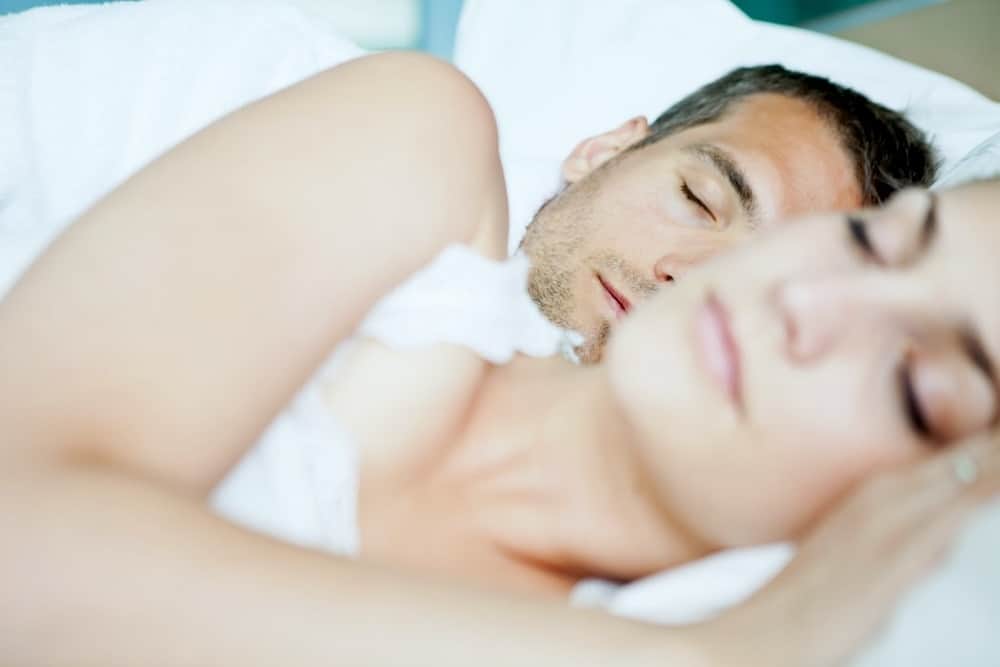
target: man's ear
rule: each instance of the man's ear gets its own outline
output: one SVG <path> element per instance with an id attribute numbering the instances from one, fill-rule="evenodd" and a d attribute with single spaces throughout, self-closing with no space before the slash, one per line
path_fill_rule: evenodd
<path id="1" fill-rule="evenodd" d="M 627 121 L 618 127 L 609 131 L 589 138 L 579 143 L 564 161 L 562 167 L 562 176 L 567 183 L 575 183 L 630 146 L 648 136 L 650 131 L 647 119 L 641 115 Z"/>

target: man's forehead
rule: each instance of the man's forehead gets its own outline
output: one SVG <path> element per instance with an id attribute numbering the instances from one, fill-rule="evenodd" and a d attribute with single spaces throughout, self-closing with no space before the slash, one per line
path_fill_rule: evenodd
<path id="1" fill-rule="evenodd" d="M 685 143 L 700 141 L 725 144 L 734 150 L 757 151 L 766 156 L 770 153 L 800 152 L 804 149 L 833 153 L 842 158 L 847 157 L 837 132 L 828 119 L 822 116 L 814 105 L 809 102 L 789 96 L 771 93 L 752 94 L 732 103 L 723 115 L 712 121 L 687 128 L 677 133 L 678 139 Z"/>
<path id="2" fill-rule="evenodd" d="M 829 125 L 815 104 L 801 98 L 777 93 L 754 93 L 732 102 L 716 122 L 718 125 L 754 126 L 760 129 L 781 129 L 791 122 L 822 127 L 829 131 Z"/>

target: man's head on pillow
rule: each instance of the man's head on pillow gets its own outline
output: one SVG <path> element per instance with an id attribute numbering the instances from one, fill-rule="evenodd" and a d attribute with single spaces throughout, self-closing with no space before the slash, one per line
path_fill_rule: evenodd
<path id="1" fill-rule="evenodd" d="M 904 186 L 931 184 L 935 174 L 935 157 L 924 135 L 900 114 L 875 103 L 860 94 L 821 78 L 772 65 L 737 69 L 682 99 L 649 125 L 644 117 L 632 118 L 619 127 L 581 142 L 562 164 L 565 187 L 538 211 L 521 246 L 533 260 L 528 290 L 550 320 L 583 333 L 586 343 L 578 350 L 585 361 L 597 361 L 614 324 L 662 285 L 683 278 L 684 271 L 763 227 L 802 213 L 879 204 Z"/>

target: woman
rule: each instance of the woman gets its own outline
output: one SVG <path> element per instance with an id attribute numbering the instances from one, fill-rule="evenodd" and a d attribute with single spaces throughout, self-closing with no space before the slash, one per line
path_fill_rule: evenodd
<path id="1" fill-rule="evenodd" d="M 990 359 L 1000 334 L 990 301 L 995 279 L 971 287 L 948 276 L 941 257 L 955 254 L 995 271 L 982 250 L 997 245 L 988 228 L 955 222 L 998 207 L 995 184 L 932 198 L 913 192 L 880 215 L 805 224 L 699 272 L 634 315 L 614 338 L 604 366 L 581 369 L 556 359 L 517 359 L 499 368 L 457 345 L 401 350 L 363 341 L 345 352 L 333 379 L 312 395 L 350 433 L 359 453 L 358 563 L 264 539 L 212 517 L 204 500 L 297 391 L 383 295 L 457 241 L 490 258 L 505 248 L 503 186 L 490 110 L 472 86 L 445 66 L 414 56 L 386 55 L 351 62 L 226 118 L 164 156 L 88 212 L 31 270 L 0 307 L 0 390 L 4 443 L 5 621 L 15 642 L 1 650 L 13 664 L 517 664 L 734 664 L 798 664 L 831 664 L 850 651 L 944 543 L 958 516 L 998 485 L 1000 458 L 991 439 L 967 444 L 960 459 L 940 456 L 916 466 L 937 445 L 990 431 L 996 410 Z M 527 599 L 439 582 L 437 571 L 511 590 L 563 593 L 582 575 L 629 579 L 727 546 L 801 536 L 803 553 L 777 581 L 747 605 L 703 626 L 664 631 Z M 815 519 L 859 478 L 892 465 L 903 471 L 852 498 L 816 527 Z M 808 634 L 839 620 L 837 637 L 813 642 Z M 820 431 L 839 411 L 854 421 L 832 433 Z M 955 479 L 953 459 L 979 479 L 971 485 Z M 952 305 L 946 313 L 928 297 L 930 284 Z M 851 538 L 851 555 L 830 551 Z M 874 579 L 885 587 L 862 599 Z"/>

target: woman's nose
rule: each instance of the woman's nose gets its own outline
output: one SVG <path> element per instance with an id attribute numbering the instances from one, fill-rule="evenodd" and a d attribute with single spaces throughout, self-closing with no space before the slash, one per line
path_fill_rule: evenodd
<path id="1" fill-rule="evenodd" d="M 800 362 L 812 361 L 828 353 L 849 330 L 869 326 L 873 332 L 892 317 L 910 318 L 921 317 L 926 310 L 928 286 L 871 273 L 855 276 L 835 276 L 790 280 L 779 285 L 773 295 L 773 303 L 784 327 L 786 348 L 790 358 Z"/>
<path id="2" fill-rule="evenodd" d="M 809 361 L 822 355 L 838 337 L 846 319 L 850 317 L 841 286 L 828 280 L 798 280 L 781 284 L 774 293 L 774 304 L 784 329 L 786 351 L 793 360 L 803 362 Z"/>

